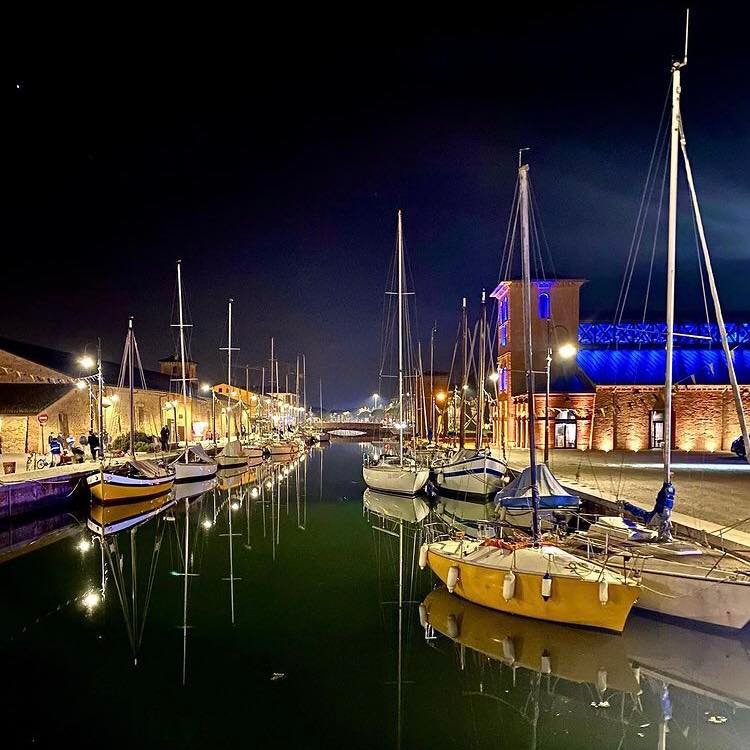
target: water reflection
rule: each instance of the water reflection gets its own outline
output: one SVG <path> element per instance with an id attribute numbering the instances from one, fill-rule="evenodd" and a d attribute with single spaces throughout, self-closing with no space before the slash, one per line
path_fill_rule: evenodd
<path id="1" fill-rule="evenodd" d="M 483 521 L 483 505 L 455 499 L 401 498 L 363 491 L 359 445 L 334 445 L 289 463 L 264 462 L 200 486 L 181 485 L 159 505 L 143 506 L 141 517 L 123 508 L 39 525 L 40 535 L 25 547 L 15 543 L 12 558 L 0 566 L 0 588 L 7 607 L 0 609 L 0 647 L 7 676 L 2 695 L 6 721 L 5 745 L 52 744 L 62 735 L 79 737 L 79 744 L 101 746 L 101 734 L 80 732 L 80 706 L 111 706 L 120 721 L 106 744 L 146 747 L 176 744 L 227 747 L 252 739 L 259 747 L 336 747 L 344 741 L 358 747 L 486 747 L 647 748 L 740 750 L 750 732 L 750 660 L 744 640 L 632 616 L 622 637 L 516 618 L 483 609 L 448 595 L 418 563 L 419 547 L 436 523 Z M 212 700 L 218 689 L 243 701 L 243 708 L 227 717 L 226 700 Z"/>
<path id="2" fill-rule="evenodd" d="M 743 639 L 633 614 L 622 636 L 513 616 L 478 606 L 451 594 L 440 584 L 419 603 L 419 620 L 426 646 L 439 661 L 445 654 L 442 641 L 454 645 L 458 680 L 455 685 L 464 706 L 447 703 L 456 714 L 475 717 L 476 745 L 493 736 L 520 737 L 517 747 L 582 746 L 612 747 L 697 748 L 745 749 L 750 731 L 750 657 Z M 433 498 L 429 509 L 421 498 L 404 498 L 368 490 L 363 493 L 363 509 L 373 529 L 380 579 L 389 568 L 398 576 L 398 745 L 401 737 L 402 618 L 408 615 L 416 577 L 414 556 L 422 537 L 434 524 L 477 528 L 492 520 L 492 509 L 488 504 L 447 497 Z M 380 536 L 391 534 L 399 552 L 387 559 Z M 404 535 L 413 542 L 404 547 Z"/>

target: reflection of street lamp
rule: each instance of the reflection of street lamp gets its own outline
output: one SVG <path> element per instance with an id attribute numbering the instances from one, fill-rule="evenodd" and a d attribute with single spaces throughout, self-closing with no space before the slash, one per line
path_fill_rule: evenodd
<path id="1" fill-rule="evenodd" d="M 552 326 L 548 320 L 547 331 L 546 381 L 545 404 L 544 431 L 544 464 L 548 466 L 549 456 L 549 413 L 550 381 L 551 365 L 553 354 L 551 339 L 552 332 L 556 329 L 563 329 L 569 337 L 570 333 L 566 326 L 559 324 Z M 578 350 L 576 345 L 568 341 L 560 346 L 557 350 L 558 357 L 564 360 L 570 359 L 576 356 Z"/>

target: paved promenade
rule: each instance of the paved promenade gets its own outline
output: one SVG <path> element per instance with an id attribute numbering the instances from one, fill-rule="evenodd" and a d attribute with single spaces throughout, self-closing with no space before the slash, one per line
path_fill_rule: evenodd
<path id="1" fill-rule="evenodd" d="M 673 456 L 674 480 L 677 491 L 674 521 L 715 534 L 720 534 L 750 548 L 750 465 L 727 453 L 689 453 L 676 451 Z M 661 454 L 657 452 L 612 451 L 607 453 L 597 451 L 553 450 L 550 454 L 550 468 L 560 481 L 568 488 L 616 502 L 625 500 L 649 509 L 653 508 L 654 499 L 663 481 L 663 466 Z M 512 468 L 519 469 L 528 465 L 528 451 L 511 448 L 509 459 Z"/>

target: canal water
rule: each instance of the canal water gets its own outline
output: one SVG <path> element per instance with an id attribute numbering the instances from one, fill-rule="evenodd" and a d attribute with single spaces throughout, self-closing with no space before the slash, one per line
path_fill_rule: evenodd
<path id="1" fill-rule="evenodd" d="M 509 617 L 452 598 L 415 564 L 424 524 L 434 522 L 425 503 L 370 496 L 364 508 L 360 445 L 334 444 L 287 465 L 264 465 L 240 476 L 226 477 L 200 497 L 180 498 L 143 523 L 108 535 L 103 547 L 87 527 L 87 513 L 49 534 L 44 530 L 0 559 L 3 746 L 145 747 L 370 748 L 689 748 L 711 750 L 750 748 L 750 659 L 747 640 L 633 615 L 622 637 Z M 127 526 L 126 511 L 97 521 Z"/>

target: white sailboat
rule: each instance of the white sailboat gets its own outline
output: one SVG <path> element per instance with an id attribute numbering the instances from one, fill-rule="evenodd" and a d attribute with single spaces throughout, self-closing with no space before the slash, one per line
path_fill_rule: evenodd
<path id="1" fill-rule="evenodd" d="M 713 272 L 686 146 L 686 141 L 680 109 L 681 71 L 687 64 L 688 26 L 686 22 L 685 50 L 683 59 L 673 63 L 671 71 L 672 79 L 666 309 L 666 362 L 664 396 L 665 410 L 663 452 L 664 480 L 653 510 L 648 512 L 627 502 L 623 507 L 643 523 L 634 523 L 618 517 L 601 518 L 585 535 L 575 535 L 576 543 L 592 546 L 598 539 L 612 565 L 619 569 L 626 562 L 642 568 L 643 591 L 636 607 L 657 613 L 737 629 L 744 628 L 750 621 L 750 571 L 745 561 L 698 544 L 672 541 L 671 517 L 676 492 L 672 482 L 671 423 L 673 380 L 672 375 L 673 356 L 676 263 L 678 163 L 681 152 L 704 263 L 744 443 L 749 448 L 748 430 Z M 619 541 L 620 549 L 613 549 L 612 541 Z M 658 534 L 646 526 L 658 526 Z"/>
<path id="2" fill-rule="evenodd" d="M 192 416 L 188 407 L 184 328 L 183 301 L 181 263 L 178 259 L 177 268 L 179 320 L 177 325 L 179 329 L 181 369 L 181 387 L 185 425 L 185 449 L 172 464 L 175 472 L 176 482 L 204 481 L 216 475 L 218 466 L 216 461 L 209 456 L 200 444 L 189 446 L 189 433 L 192 423 Z M 177 427 L 175 423 L 175 430 L 177 433 Z"/>
<path id="3" fill-rule="evenodd" d="M 419 467 L 415 461 L 404 456 L 404 433 L 406 426 L 404 419 L 404 396 L 403 391 L 404 369 L 404 297 L 406 293 L 404 287 L 404 258 L 402 224 L 402 214 L 399 209 L 398 214 L 397 247 L 398 287 L 398 371 L 399 393 L 399 456 L 381 456 L 377 463 L 371 465 L 367 462 L 363 466 L 363 478 L 368 487 L 375 490 L 412 495 L 422 490 L 429 479 L 429 468 Z"/>
<path id="4" fill-rule="evenodd" d="M 231 390 L 232 374 L 232 352 L 240 350 L 232 347 L 232 307 L 233 301 L 230 297 L 228 304 L 228 346 L 220 350 L 228 352 L 227 382 L 228 388 L 228 406 L 227 410 L 228 442 L 216 458 L 219 469 L 235 468 L 246 465 L 248 461 L 248 456 L 239 439 L 233 439 L 232 430 L 233 416 L 231 412 L 232 406 Z"/>
<path id="5" fill-rule="evenodd" d="M 460 450 L 450 457 L 433 463 L 436 483 L 440 491 L 468 495 L 488 496 L 494 494 L 503 488 L 508 466 L 505 462 L 493 456 L 489 448 L 482 448 L 483 429 L 485 405 L 484 386 L 486 368 L 485 353 L 487 322 L 486 324 L 485 292 L 482 291 L 482 313 L 480 318 L 479 369 L 477 381 L 477 411 L 475 439 L 475 445 L 473 449 L 465 447 L 465 419 L 464 415 L 465 405 L 464 394 L 468 386 L 467 341 L 468 337 L 466 303 L 466 297 L 462 301 L 462 328 L 464 356 L 462 381 Z"/>

